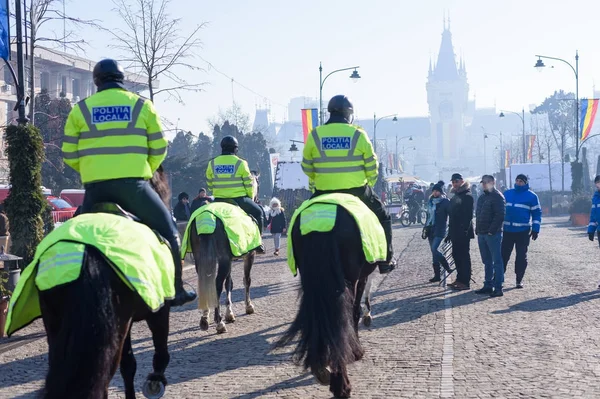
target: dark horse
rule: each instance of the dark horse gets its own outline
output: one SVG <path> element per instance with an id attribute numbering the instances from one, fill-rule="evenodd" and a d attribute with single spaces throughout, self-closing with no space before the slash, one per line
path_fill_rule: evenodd
<path id="1" fill-rule="evenodd" d="M 167 346 L 170 308 L 168 303 L 153 314 L 138 294 L 127 287 L 100 252 L 91 246 L 87 246 L 80 277 L 71 283 L 46 291 L 40 291 L 39 295 L 43 321 L 47 334 L 49 349 L 49 368 L 42 397 L 50 399 L 69 398 L 103 399 L 108 397 L 108 386 L 119 364 L 125 387 L 126 399 L 135 398 L 134 378 L 136 373 L 136 361 L 133 353 L 130 334 L 132 323 L 145 319 L 151 332 L 155 350 L 153 361 L 153 372 L 148 375 L 143 391 L 146 397 L 160 398 L 167 382 L 164 374 L 170 359 Z M 151 184 L 166 204 L 170 198 L 170 191 L 163 172 L 160 168 L 152 178 Z"/>
<path id="2" fill-rule="evenodd" d="M 230 247 L 229 240 L 222 222 L 217 218 L 215 231 L 211 234 L 197 234 L 196 223 L 192 223 L 189 232 L 190 241 L 195 263 L 196 271 L 198 275 L 198 309 L 202 312 L 200 322 L 200 328 L 205 331 L 209 329 L 209 321 L 210 309 L 214 309 L 214 319 L 218 333 L 228 332 L 224 322 L 230 323 L 235 322 L 235 316 L 232 310 L 231 293 L 233 289 L 233 281 L 231 275 L 231 269 L 233 257 Z M 244 278 L 246 314 L 254 314 L 254 306 L 250 298 L 251 272 L 255 257 L 255 250 L 243 256 L 244 264 Z M 224 287 L 226 291 L 226 303 L 225 322 L 221 315 L 219 302 Z M 257 177 L 253 175 L 254 198 L 256 198 L 258 191 Z"/>
<path id="3" fill-rule="evenodd" d="M 289 328 L 276 344 L 276 348 L 284 346 L 300 335 L 293 355 L 298 362 L 303 361 L 304 369 L 309 369 L 321 384 L 330 385 L 330 391 L 338 398 L 346 398 L 350 396 L 351 386 L 347 373 L 347 364 L 362 359 L 364 352 L 358 338 L 358 325 L 361 313 L 360 303 L 368 277 L 377 265 L 367 263 L 363 251 L 359 229 L 352 215 L 342 207 L 338 205 L 335 225 L 331 232 L 313 232 L 301 236 L 298 218 L 292 230 L 292 239 L 294 255 L 301 280 L 302 296 L 297 316 Z"/>

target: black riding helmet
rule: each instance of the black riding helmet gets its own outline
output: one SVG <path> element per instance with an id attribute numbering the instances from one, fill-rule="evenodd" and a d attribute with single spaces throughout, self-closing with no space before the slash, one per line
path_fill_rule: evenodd
<path id="1" fill-rule="evenodd" d="M 234 154 L 237 152 L 238 148 L 238 141 L 235 137 L 231 136 L 225 136 L 221 141 L 220 145 L 221 145 L 222 152 L 226 152 Z"/>
<path id="2" fill-rule="evenodd" d="M 332 97 L 328 104 L 328 112 L 332 115 L 337 114 L 343 116 L 349 123 L 351 120 L 354 112 L 352 103 L 348 97 L 344 95 L 337 95 Z"/>
<path id="3" fill-rule="evenodd" d="M 125 78 L 125 73 L 123 68 L 116 60 L 112 59 L 103 59 L 95 65 L 93 72 L 93 76 L 94 84 L 98 87 L 104 84 L 109 83 L 123 83 Z"/>

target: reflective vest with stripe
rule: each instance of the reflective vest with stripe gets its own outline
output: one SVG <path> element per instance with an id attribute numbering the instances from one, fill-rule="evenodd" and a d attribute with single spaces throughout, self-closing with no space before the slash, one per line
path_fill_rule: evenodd
<path id="1" fill-rule="evenodd" d="M 506 203 L 506 211 L 504 221 L 504 232 L 513 233 L 527 231 L 531 228 L 535 232 L 540 232 L 542 212 L 538 196 L 533 192 L 529 190 L 529 186 L 525 185 L 517 188 L 507 190 L 504 194 Z"/>
<path id="2" fill-rule="evenodd" d="M 303 152 L 302 169 L 313 182 L 315 189 L 324 191 L 362 187 L 366 184 L 374 185 L 377 178 L 378 168 L 377 159 L 372 146 L 365 132 L 361 129 L 355 126 L 347 124 L 332 123 L 318 127 L 311 132 L 307 139 Z"/>
<path id="3" fill-rule="evenodd" d="M 167 142 L 163 135 L 160 120 L 151 101 L 144 99 L 133 93 L 119 89 L 110 89 L 99 92 L 77 104 L 70 113 L 65 128 L 62 150 L 65 163 L 80 173 L 83 183 L 124 178 L 137 178 L 150 179 L 166 156 Z"/>
<path id="4" fill-rule="evenodd" d="M 215 198 L 234 198 L 247 196 L 251 198 L 253 197 L 252 177 L 248 165 L 246 161 L 234 155 L 221 155 L 209 161 L 206 173 L 207 183 Z"/>

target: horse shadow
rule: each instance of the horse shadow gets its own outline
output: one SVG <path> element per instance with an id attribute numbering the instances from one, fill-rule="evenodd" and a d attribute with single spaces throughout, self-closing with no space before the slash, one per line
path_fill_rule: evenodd
<path id="1" fill-rule="evenodd" d="M 290 284 L 289 282 L 280 282 L 282 283 L 277 283 L 258 286 L 251 286 L 250 293 L 252 300 L 255 300 L 273 295 L 277 295 L 296 290 L 299 288 L 299 282 L 294 282 L 294 284 Z M 242 285 L 241 287 L 232 289 L 232 303 L 243 302 L 245 298 L 245 289 L 240 278 L 238 284 Z M 171 313 L 176 313 L 188 311 L 196 309 L 197 302 L 193 301 L 183 306 L 171 308 Z M 225 293 L 221 297 L 221 306 L 224 303 Z M 237 282 L 234 279 L 234 284 Z"/>
<path id="2" fill-rule="evenodd" d="M 379 302 L 372 305 L 373 313 L 375 320 L 370 328 L 375 329 L 395 326 L 413 321 L 429 314 L 439 312 L 445 309 L 445 300 L 444 296 L 447 291 L 441 291 L 437 292 L 431 292 L 411 297 L 396 300 Z M 489 299 L 488 296 L 477 295 L 470 291 L 466 291 L 460 294 L 451 296 L 451 303 L 453 308 L 474 304 Z"/>
<path id="3" fill-rule="evenodd" d="M 494 311 L 492 314 L 504 314 L 518 311 L 527 312 L 540 312 L 567 308 L 578 304 L 584 302 L 600 299 L 600 291 L 598 290 L 591 291 L 560 297 L 542 297 L 529 300 L 512 305 L 507 309 Z"/>
<path id="4" fill-rule="evenodd" d="M 284 381 L 279 382 L 270 386 L 266 388 L 236 396 L 235 396 L 230 399 L 252 399 L 259 398 L 265 395 L 270 393 L 293 388 L 313 386 L 315 384 L 314 379 L 309 373 L 305 373 L 295 377 L 291 378 Z"/>

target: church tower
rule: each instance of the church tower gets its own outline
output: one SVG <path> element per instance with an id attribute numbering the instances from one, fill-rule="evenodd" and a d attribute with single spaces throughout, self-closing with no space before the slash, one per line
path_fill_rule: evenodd
<path id="1" fill-rule="evenodd" d="M 460 158 L 459 149 L 465 138 L 464 131 L 464 119 L 468 104 L 468 87 L 466 69 L 462 57 L 458 66 L 456 61 L 449 24 L 444 21 L 444 26 L 440 48 L 436 64 L 432 65 L 430 60 L 428 79 L 426 86 L 430 117 L 432 152 L 439 161 L 449 161 Z"/>

